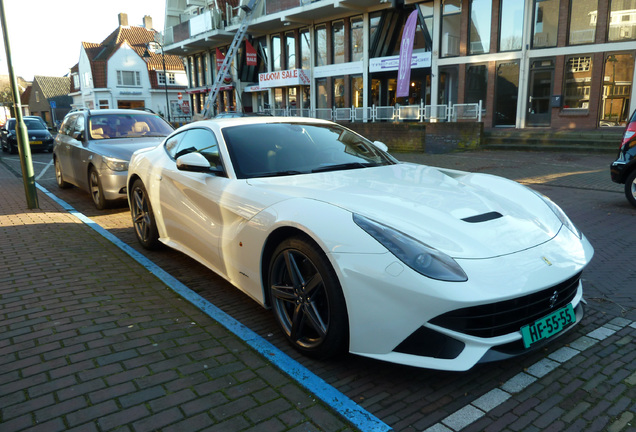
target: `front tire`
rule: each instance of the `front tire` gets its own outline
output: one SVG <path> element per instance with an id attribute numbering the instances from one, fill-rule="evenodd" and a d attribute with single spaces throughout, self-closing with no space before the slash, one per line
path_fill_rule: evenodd
<path id="1" fill-rule="evenodd" d="M 89 190 L 95 206 L 98 210 L 102 210 L 107 208 L 108 203 L 104 196 L 103 189 L 97 171 L 94 167 L 91 167 L 89 171 Z"/>
<path id="2" fill-rule="evenodd" d="M 633 170 L 626 179 L 625 184 L 625 194 L 627 199 L 632 206 L 636 207 L 636 170 Z"/>
<path id="3" fill-rule="evenodd" d="M 288 341 L 295 349 L 308 356 L 316 358 L 328 358 L 344 353 L 348 349 L 349 331 L 346 303 L 336 274 L 324 253 L 319 247 L 298 237 L 293 237 L 283 241 L 276 249 L 269 264 L 268 284 L 272 308 L 278 323 Z"/>
<path id="4" fill-rule="evenodd" d="M 130 206 L 133 225 L 138 242 L 145 248 L 150 250 L 157 249 L 160 245 L 156 221 L 154 215 L 147 192 L 141 180 L 137 179 L 133 184 L 131 192 L 131 202 Z"/>

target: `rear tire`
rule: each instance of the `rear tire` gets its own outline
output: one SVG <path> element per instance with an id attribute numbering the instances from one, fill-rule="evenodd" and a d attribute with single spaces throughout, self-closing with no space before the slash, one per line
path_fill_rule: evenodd
<path id="1" fill-rule="evenodd" d="M 64 180 L 62 172 L 61 165 L 58 159 L 56 157 L 54 160 L 55 174 L 56 178 L 56 182 L 59 188 L 64 189 L 70 188 L 72 185 Z"/>
<path id="2" fill-rule="evenodd" d="M 283 241 L 276 249 L 269 264 L 268 284 L 272 309 L 279 325 L 288 341 L 295 349 L 308 356 L 316 358 L 328 358 L 342 354 L 348 350 L 349 332 L 347 309 L 343 293 L 336 274 L 324 253 L 318 246 L 299 237 L 293 237 Z"/>
<path id="3" fill-rule="evenodd" d="M 632 206 L 636 207 L 636 170 L 633 170 L 626 179 L 625 184 L 625 194 L 627 199 Z"/>

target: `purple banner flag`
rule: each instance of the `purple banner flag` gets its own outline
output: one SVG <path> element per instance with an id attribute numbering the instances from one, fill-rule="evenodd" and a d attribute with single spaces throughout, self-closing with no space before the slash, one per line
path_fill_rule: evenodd
<path id="1" fill-rule="evenodd" d="M 409 16 L 404 27 L 400 49 L 398 75 L 396 97 L 406 97 L 409 93 L 409 88 L 411 68 L 411 59 L 418 12 L 415 9 Z"/>

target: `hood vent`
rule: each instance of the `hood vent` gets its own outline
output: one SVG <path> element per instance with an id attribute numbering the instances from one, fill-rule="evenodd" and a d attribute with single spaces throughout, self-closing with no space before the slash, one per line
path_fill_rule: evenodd
<path id="1" fill-rule="evenodd" d="M 462 220 L 469 223 L 479 223 L 497 219 L 503 216 L 501 213 L 497 212 L 490 212 L 482 214 L 464 218 Z"/>

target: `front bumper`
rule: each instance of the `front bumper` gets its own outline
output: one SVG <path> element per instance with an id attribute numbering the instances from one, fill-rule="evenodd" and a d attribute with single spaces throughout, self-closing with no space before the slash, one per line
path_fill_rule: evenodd
<path id="1" fill-rule="evenodd" d="M 592 258 L 593 250 L 587 239 L 580 240 L 564 227 L 555 238 L 541 245 L 509 255 L 487 259 L 457 260 L 469 277 L 467 282 L 442 282 L 425 278 L 406 267 L 390 254 L 379 255 L 331 254 L 341 265 L 336 265 L 347 303 L 350 327 L 350 351 L 355 354 L 391 362 L 432 369 L 462 371 L 472 368 L 475 364 L 528 353 L 565 333 L 572 325 L 543 342 L 534 344 L 528 349 L 523 349 L 521 330 L 522 325 L 492 337 L 477 336 L 432 324 L 435 318 L 460 309 L 506 302 L 552 289 L 568 280 L 575 280 L 569 302 L 576 311 L 576 325 L 582 318 L 583 288 L 577 276 Z"/>
<path id="2" fill-rule="evenodd" d="M 116 200 L 127 199 L 126 188 L 126 184 L 128 171 L 113 171 L 109 169 L 103 169 L 98 172 L 100 179 L 104 196 L 105 199 L 111 201 Z"/>

